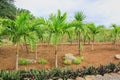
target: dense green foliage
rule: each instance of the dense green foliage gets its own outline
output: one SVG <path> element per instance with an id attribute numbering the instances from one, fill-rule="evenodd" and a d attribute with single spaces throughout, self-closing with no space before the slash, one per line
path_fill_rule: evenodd
<path id="1" fill-rule="evenodd" d="M 77 77 L 83 77 L 87 75 L 98 75 L 96 74 L 104 75 L 105 73 L 109 73 L 116 72 L 120 71 L 120 67 L 119 63 L 118 65 L 111 63 L 107 65 L 100 65 L 99 67 L 95 68 L 94 66 L 90 66 L 79 69 L 78 69 L 75 71 L 74 71 L 71 69 L 61 69 L 58 67 L 59 68 L 55 68 L 51 70 L 47 70 L 47 71 L 42 69 L 40 70 L 34 70 L 32 69 L 27 71 L 23 70 L 13 71 L 0 70 L 0 79 L 3 80 L 47 80 L 51 79 L 54 80 L 58 80 L 60 78 L 64 80 L 71 79 L 75 79 Z"/>
<path id="2" fill-rule="evenodd" d="M 6 18 L 15 19 L 16 16 L 16 12 L 17 10 L 14 4 L 14 0 L 0 0 L 0 17 Z"/>
<path id="3" fill-rule="evenodd" d="M 86 23 L 82 21 L 86 18 L 85 17 L 81 11 L 81 13 L 79 12 L 75 14 L 75 19 L 72 20 L 74 21 L 68 22 L 66 21 L 67 17 L 67 13 L 62 14 L 59 9 L 58 14 L 51 14 L 49 18 L 47 19 L 41 18 L 43 17 L 37 18 L 35 18 L 29 11 L 22 9 L 20 9 L 18 10 L 19 14 L 14 21 L 12 20 L 1 18 L 0 21 L 0 31 L 5 29 L 1 28 L 5 26 L 6 26 L 6 29 L 4 33 L 7 34 L 12 35 L 8 37 L 10 38 L 8 39 L 12 40 L 15 44 L 16 42 L 15 38 L 16 39 L 21 41 L 19 42 L 25 43 L 23 42 L 27 43 L 26 42 L 32 45 L 35 44 L 37 44 L 39 41 L 44 42 L 48 42 L 53 44 L 56 45 L 59 43 L 64 42 L 71 42 L 71 43 L 76 40 L 78 40 L 79 44 L 79 48 L 80 50 L 80 45 L 82 45 L 82 42 L 87 43 L 99 41 L 98 42 L 110 41 L 114 41 L 112 42 L 114 43 L 118 41 L 119 41 L 120 31 L 119 26 L 115 24 L 111 25 L 113 26 L 109 28 L 104 27 L 104 25 L 99 25 L 97 26 L 93 23 Z M 31 40 L 28 38 L 36 38 L 36 40 Z M 15 34 L 14 37 L 12 34 Z M 2 36 L 2 35 L 0 36 L 1 38 Z M 28 32 L 31 31 L 33 32 Z M 33 34 L 35 35 L 30 35 Z M 1 31 L 0 33 L 1 35 Z M 20 38 L 21 36 L 21 40 Z M 20 32 L 17 32 L 18 31 Z M 38 39 L 40 40 L 37 40 Z"/>

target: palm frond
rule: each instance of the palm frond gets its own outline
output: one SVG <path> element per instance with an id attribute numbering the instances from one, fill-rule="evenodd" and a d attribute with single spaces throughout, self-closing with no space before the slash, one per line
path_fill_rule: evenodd
<path id="1" fill-rule="evenodd" d="M 83 21 L 86 17 L 83 12 L 76 12 L 74 17 L 76 21 Z"/>

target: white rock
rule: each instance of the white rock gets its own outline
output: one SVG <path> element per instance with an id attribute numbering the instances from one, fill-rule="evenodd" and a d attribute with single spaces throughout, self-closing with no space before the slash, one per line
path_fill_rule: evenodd
<path id="1" fill-rule="evenodd" d="M 87 76 L 86 75 L 85 80 L 92 80 L 96 77 L 93 75 L 89 75 L 91 76 Z"/>
<path id="2" fill-rule="evenodd" d="M 36 63 L 36 60 L 32 59 L 26 59 L 31 62 L 29 63 Z"/>
<path id="3" fill-rule="evenodd" d="M 115 56 L 116 59 L 120 59 L 120 54 L 118 54 L 116 55 Z"/>
<path id="4" fill-rule="evenodd" d="M 72 79 L 66 79 L 69 80 L 74 80 Z"/>
<path id="5" fill-rule="evenodd" d="M 120 71 L 117 73 L 120 74 Z"/>
<path id="6" fill-rule="evenodd" d="M 85 79 L 81 77 L 78 77 L 74 80 L 85 80 Z"/>
<path id="7" fill-rule="evenodd" d="M 73 54 L 69 53 L 67 54 L 65 54 L 65 59 L 69 59 L 73 61 L 74 60 L 76 59 L 75 55 L 74 57 Z"/>

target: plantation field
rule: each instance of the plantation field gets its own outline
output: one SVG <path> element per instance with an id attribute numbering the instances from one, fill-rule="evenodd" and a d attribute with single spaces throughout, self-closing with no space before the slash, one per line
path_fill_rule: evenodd
<path id="1" fill-rule="evenodd" d="M 74 56 L 78 56 L 78 52 L 77 47 L 78 47 L 77 43 L 70 44 L 70 43 L 59 44 L 57 48 L 58 56 L 58 65 L 63 68 L 68 67 L 70 67 L 75 70 L 80 67 L 92 65 L 96 66 L 96 67 L 100 65 L 101 64 L 107 64 L 111 62 L 116 63 L 117 63 L 120 61 L 114 58 L 114 57 L 116 54 L 120 54 L 120 46 L 119 44 L 114 48 L 113 44 L 106 42 L 108 43 L 95 43 L 94 48 L 96 49 L 92 50 L 91 51 L 91 46 L 92 45 L 88 44 L 83 45 L 83 52 L 82 50 L 81 55 L 85 58 L 84 61 L 83 61 L 78 65 L 72 64 L 68 66 L 68 65 L 63 64 L 63 56 L 68 53 L 72 53 Z M 43 68 L 48 69 L 53 68 L 55 67 L 55 63 L 54 60 L 55 62 L 54 48 L 50 43 L 49 45 L 46 43 L 40 43 L 38 46 L 38 59 L 44 58 L 45 59 L 48 61 L 47 64 L 32 63 L 28 65 L 24 66 L 26 65 L 19 65 L 19 69 L 35 69 L 33 68 L 39 69 Z M 5 46 L 1 46 L 0 49 L 0 69 L 15 70 L 16 54 L 15 56 L 16 52 L 16 46 L 11 45 L 7 46 L 9 45 Z M 25 46 L 18 51 L 20 51 L 19 56 L 20 58 L 33 59 L 34 59 L 34 56 L 35 58 L 34 52 L 29 52 L 31 53 L 27 54 Z"/>

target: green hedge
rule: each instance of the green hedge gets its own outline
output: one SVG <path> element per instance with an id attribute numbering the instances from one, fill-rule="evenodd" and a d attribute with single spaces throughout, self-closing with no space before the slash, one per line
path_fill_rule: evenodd
<path id="1" fill-rule="evenodd" d="M 119 63 L 118 65 L 111 63 L 107 64 L 109 65 L 100 65 L 100 66 L 96 68 L 93 66 L 83 67 L 82 69 L 78 69 L 75 71 L 74 71 L 70 69 L 64 69 L 64 70 L 60 68 L 59 67 L 51 70 L 46 70 L 48 71 L 41 69 L 43 70 L 34 70 L 32 69 L 27 71 L 23 70 L 13 71 L 0 70 L 0 80 L 50 80 L 48 79 L 57 80 L 58 78 L 62 78 L 64 80 L 71 79 L 75 79 L 77 77 L 83 77 L 87 75 L 98 75 L 96 74 L 104 75 L 106 73 L 116 72 L 115 73 L 119 71 L 120 71 L 120 67 Z"/>

